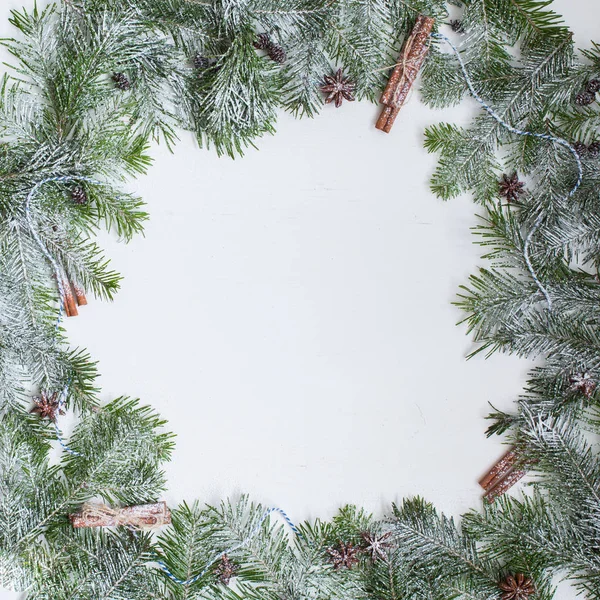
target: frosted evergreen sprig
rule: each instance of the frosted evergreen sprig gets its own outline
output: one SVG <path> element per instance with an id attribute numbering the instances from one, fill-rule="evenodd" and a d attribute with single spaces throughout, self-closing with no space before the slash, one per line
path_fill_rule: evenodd
<path id="1" fill-rule="evenodd" d="M 548 137 L 565 139 L 569 145 L 594 143 L 600 117 L 597 103 L 581 108 L 573 100 L 600 71 L 599 47 L 577 55 L 569 31 L 545 0 L 471 0 L 447 4 L 442 0 L 100 0 L 66 0 L 61 4 L 12 12 L 15 37 L 4 42 L 15 64 L 0 86 L 0 584 L 23 591 L 28 599 L 303 599 L 496 598 L 501 580 L 511 573 L 526 572 L 535 584 L 537 599 L 551 598 L 555 575 L 569 577 L 588 598 L 600 598 L 598 453 L 583 434 L 598 437 L 600 416 L 596 390 L 583 394 L 572 382 L 582 374 L 600 382 L 599 302 L 600 228 L 600 158 L 581 154 L 582 183 L 570 197 L 580 174 L 568 147 L 548 143 Z M 482 109 L 465 128 L 441 122 L 426 130 L 425 148 L 440 155 L 431 189 L 444 200 L 469 192 L 479 204 L 483 219 L 476 233 L 490 263 L 473 275 L 457 299 L 480 352 L 502 351 L 540 359 L 513 414 L 494 412 L 490 433 L 507 432 L 537 458 L 535 492 L 522 500 L 505 499 L 465 516 L 462 527 L 420 499 L 405 500 L 381 521 L 354 507 L 346 507 L 332 520 L 299 524 L 300 537 L 263 518 L 266 509 L 243 498 L 215 508 L 184 504 L 173 511 L 173 526 L 155 537 L 137 531 L 73 531 L 66 516 L 84 502 L 100 498 L 111 504 L 154 502 L 164 491 L 163 463 L 171 457 L 172 439 L 157 414 L 124 397 L 101 408 L 96 400 L 96 364 L 84 350 L 71 350 L 56 320 L 59 297 L 52 261 L 98 298 L 113 299 L 121 280 L 93 238 L 100 227 L 112 230 L 127 241 L 142 230 L 146 217 L 141 199 L 122 191 L 123 182 L 149 168 L 148 144 L 158 140 L 172 147 L 180 129 L 191 131 L 200 144 L 234 156 L 274 129 L 279 109 L 312 117 L 324 103 L 317 87 L 324 73 L 341 66 L 356 83 L 359 99 L 377 100 L 403 39 L 420 12 L 433 16 L 442 31 L 458 4 L 463 34 L 455 38 L 474 91 L 509 128 Z M 29 390 L 62 390 L 67 383 L 78 421 L 58 465 L 51 460 L 52 426 L 28 414 Z M 422 78 L 422 98 L 430 106 L 443 107 L 460 101 L 471 91 L 456 59 L 433 44 Z M 215 555 L 244 541 L 254 530 L 259 532 L 230 556 L 239 566 L 232 587 L 225 586 L 207 566 Z M 497 188 L 502 174 L 516 172 L 526 180 L 526 194 L 513 205 L 501 204 Z M 393 541 L 384 560 L 372 561 L 362 546 L 365 531 L 390 534 Z M 266 32 L 286 51 L 287 60 L 279 66 L 255 51 L 253 44 L 258 32 Z M 358 547 L 359 562 L 350 569 L 336 569 L 327 550 L 342 542 Z M 200 572 L 204 574 L 187 586 L 165 576 L 156 562 L 161 561 L 184 582 Z M 87 203 L 73 203 L 71 181 L 83 185 Z M 553 311 L 547 311 L 532 273 L 552 296 Z M 198 54 L 207 58 L 210 67 L 199 72 L 192 60 Z M 47 181 L 27 211 L 27 198 L 41 181 Z M 516 135 L 514 129 L 535 133 L 538 137 Z"/>

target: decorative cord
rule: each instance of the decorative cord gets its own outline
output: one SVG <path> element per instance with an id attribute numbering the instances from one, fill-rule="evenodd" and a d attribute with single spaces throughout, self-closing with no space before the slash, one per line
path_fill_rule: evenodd
<path id="1" fill-rule="evenodd" d="M 173 581 L 183 586 L 189 586 L 202 578 L 214 564 L 225 556 L 249 544 L 252 539 L 257 535 L 266 519 L 273 513 L 278 513 L 285 521 L 296 536 L 302 538 L 303 536 L 285 512 L 279 508 L 271 508 L 266 510 L 257 524 L 243 541 L 221 552 L 210 561 L 201 572 L 185 580 L 179 578 L 173 574 L 162 560 L 157 561 L 158 565 L 165 574 Z"/>
<path id="2" fill-rule="evenodd" d="M 57 331 L 61 321 L 64 308 L 64 300 L 65 292 L 62 280 L 60 267 L 43 242 L 35 228 L 31 213 L 31 201 L 41 187 L 47 183 L 56 182 L 63 183 L 61 182 L 83 181 L 97 184 L 100 182 L 81 176 L 57 176 L 44 179 L 36 183 L 27 196 L 25 203 L 25 216 L 31 233 L 38 246 L 51 265 L 55 273 L 59 292 L 59 310 L 56 325 Z"/>
<path id="3" fill-rule="evenodd" d="M 433 33 L 432 38 L 441 40 L 447 43 L 453 51 L 458 61 L 468 87 L 472 95 L 479 104 L 501 125 L 509 131 L 517 135 L 530 137 L 547 140 L 567 148 L 572 154 L 576 160 L 578 171 L 578 178 L 576 183 L 567 196 L 567 199 L 572 197 L 577 191 L 581 185 L 583 180 L 583 168 L 579 155 L 576 150 L 567 140 L 547 134 L 524 131 L 514 127 L 501 118 L 481 97 L 474 88 L 472 81 L 460 54 L 456 47 L 448 37 L 440 33 Z M 542 283 L 537 275 L 530 259 L 529 248 L 533 237 L 542 222 L 542 215 L 540 215 L 527 236 L 524 245 L 523 251 L 526 264 L 530 274 L 537 286 L 544 296 L 547 302 L 549 310 L 552 310 L 552 300 L 548 291 Z"/>
<path id="4" fill-rule="evenodd" d="M 83 181 L 90 183 L 100 183 L 96 181 L 82 176 L 57 176 L 44 179 L 36 183 L 27 196 L 25 203 L 25 216 L 31 233 L 36 243 L 45 257 L 51 265 L 55 273 L 59 294 L 59 308 L 55 328 L 56 333 L 59 328 L 64 310 L 64 302 L 65 292 L 62 279 L 60 267 L 55 259 L 48 250 L 36 230 L 31 213 L 31 202 L 41 187 L 47 183 L 54 182 L 60 182 Z M 68 394 L 69 384 L 67 384 L 61 393 L 54 423 L 57 440 L 65 451 L 75 456 L 80 456 L 81 454 L 71 449 L 65 442 L 57 422 L 58 415 L 65 405 Z"/>

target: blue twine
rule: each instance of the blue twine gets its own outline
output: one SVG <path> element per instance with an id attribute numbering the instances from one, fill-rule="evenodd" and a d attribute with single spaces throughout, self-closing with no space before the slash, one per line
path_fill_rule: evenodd
<path id="1" fill-rule="evenodd" d="M 473 84 L 459 51 L 449 38 L 440 33 L 433 33 L 432 38 L 445 41 L 453 51 L 456 56 L 468 87 L 472 95 L 479 104 L 501 125 L 509 131 L 517 135 L 530 137 L 547 140 L 567 148 L 572 154 L 576 160 L 578 171 L 578 178 L 576 183 L 568 194 L 566 198 L 571 198 L 577 191 L 581 185 L 583 180 L 583 168 L 579 155 L 576 150 L 567 140 L 547 134 L 524 131 L 514 127 L 502 119 L 481 97 L 474 88 Z M 523 250 L 525 261 L 530 274 L 537 286 L 544 296 L 547 302 L 549 311 L 552 309 L 552 300 L 548 291 L 539 279 L 532 264 L 529 253 L 529 249 L 533 236 L 543 221 L 540 214 L 526 238 Z"/>
<path id="2" fill-rule="evenodd" d="M 56 182 L 85 181 L 91 183 L 99 183 L 94 180 L 80 176 L 55 176 L 40 181 L 36 183 L 27 196 L 25 203 L 25 216 L 31 233 L 38 246 L 51 265 L 55 273 L 59 294 L 59 308 L 54 332 L 58 332 L 64 309 L 64 302 L 65 292 L 62 280 L 61 271 L 58 264 L 46 247 L 35 228 L 31 213 L 31 201 L 37 193 L 40 188 L 47 183 Z M 67 384 L 60 395 L 56 418 L 54 424 L 57 440 L 65 451 L 75 456 L 81 456 L 81 454 L 71 449 L 65 442 L 57 422 L 58 415 L 65 405 L 68 392 L 69 384 Z"/>
<path id="3" fill-rule="evenodd" d="M 58 331 L 64 309 L 64 302 L 65 292 L 62 280 L 60 267 L 54 258 L 48 250 L 36 230 L 33 221 L 31 213 L 31 201 L 41 187 L 47 183 L 54 182 L 63 182 L 82 181 L 99 184 L 97 181 L 81 176 L 55 176 L 40 181 L 36 183 L 27 196 L 25 203 L 25 214 L 28 225 L 32 235 L 38 246 L 51 265 L 55 273 L 59 292 L 59 310 L 55 328 Z"/>
<path id="4" fill-rule="evenodd" d="M 179 578 L 173 574 L 162 560 L 157 561 L 158 565 L 165 574 L 173 581 L 183 586 L 188 586 L 196 582 L 202 578 L 217 561 L 221 560 L 224 556 L 248 545 L 253 538 L 257 535 L 266 519 L 273 513 L 278 513 L 285 521 L 296 536 L 302 538 L 303 536 L 285 512 L 279 508 L 271 508 L 266 510 L 257 524 L 246 538 L 241 542 L 221 552 L 210 561 L 201 572 L 185 580 Z"/>

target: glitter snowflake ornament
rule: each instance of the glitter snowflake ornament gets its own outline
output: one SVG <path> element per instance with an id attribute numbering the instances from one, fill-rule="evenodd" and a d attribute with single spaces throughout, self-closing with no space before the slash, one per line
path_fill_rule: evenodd
<path id="1" fill-rule="evenodd" d="M 363 551 L 370 554 L 373 561 L 377 561 L 378 559 L 387 560 L 387 552 L 392 544 L 388 541 L 392 534 L 392 532 L 388 532 L 379 537 L 377 535 L 370 532 L 364 532 L 361 534 L 365 544 Z"/>
<path id="2" fill-rule="evenodd" d="M 519 573 L 514 575 L 508 575 L 504 581 L 499 584 L 499 587 L 502 592 L 501 599 L 504 600 L 528 600 L 531 595 L 535 594 L 535 588 L 531 579 Z"/>
<path id="3" fill-rule="evenodd" d="M 569 390 L 582 393 L 588 399 L 592 397 L 597 387 L 597 382 L 594 380 L 589 372 L 584 372 L 580 373 L 576 373 L 571 375 L 569 379 L 570 386 Z"/>
<path id="4" fill-rule="evenodd" d="M 340 541 L 337 547 L 330 547 L 325 550 L 330 555 L 330 560 L 336 570 L 343 568 L 349 569 L 359 562 L 358 556 L 359 548 L 350 543 L 346 544 Z"/>
<path id="5" fill-rule="evenodd" d="M 327 104 L 334 102 L 336 108 L 340 107 L 344 99 L 348 101 L 355 101 L 354 93 L 356 86 L 349 78 L 344 76 L 341 68 L 333 75 L 328 75 L 324 76 L 323 84 L 320 86 L 320 90 L 327 95 L 325 102 Z"/>
<path id="6" fill-rule="evenodd" d="M 61 408 L 58 393 L 49 394 L 43 390 L 40 395 L 33 398 L 35 404 L 34 408 L 29 412 L 32 414 L 37 414 L 43 419 L 47 419 L 54 422 L 56 419 L 57 415 L 61 415 L 65 414 L 63 409 Z"/>

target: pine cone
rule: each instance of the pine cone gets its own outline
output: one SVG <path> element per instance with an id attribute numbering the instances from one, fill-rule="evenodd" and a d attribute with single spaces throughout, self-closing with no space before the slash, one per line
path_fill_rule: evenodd
<path id="1" fill-rule="evenodd" d="M 598 157 L 600 154 L 600 142 L 596 141 L 597 142 L 594 142 L 588 146 L 587 151 L 590 156 L 594 158 Z"/>
<path id="2" fill-rule="evenodd" d="M 253 45 L 256 49 L 263 50 L 268 49 L 271 44 L 270 35 L 267 33 L 259 33 Z"/>
<path id="3" fill-rule="evenodd" d="M 114 82 L 116 88 L 122 91 L 126 91 L 130 89 L 131 85 L 130 81 L 125 74 L 120 72 L 117 72 L 112 75 L 112 79 Z"/>
<path id="4" fill-rule="evenodd" d="M 215 570 L 215 572 L 218 577 L 219 582 L 224 585 L 228 585 L 233 577 L 235 577 L 240 567 L 234 563 L 228 558 L 227 554 L 224 554 L 221 558 L 220 562 Z"/>
<path id="5" fill-rule="evenodd" d="M 281 64 L 285 62 L 287 58 L 285 50 L 279 45 L 275 44 L 270 44 L 267 49 L 267 53 L 270 58 L 276 63 Z"/>
<path id="6" fill-rule="evenodd" d="M 600 91 L 600 80 L 596 79 L 591 79 L 588 83 L 586 87 L 586 91 L 589 93 L 595 94 Z"/>
<path id="7" fill-rule="evenodd" d="M 193 59 L 193 65 L 196 70 L 202 71 L 206 69 L 210 66 L 210 60 L 202 55 L 202 54 L 198 52 L 195 55 Z"/>
<path id="8" fill-rule="evenodd" d="M 582 142 L 578 141 L 573 143 L 573 147 L 579 156 L 581 157 L 586 155 L 588 151 L 588 147 Z"/>
<path id="9" fill-rule="evenodd" d="M 575 104 L 579 106 L 586 106 L 592 104 L 595 100 L 595 94 L 587 91 L 578 94 L 575 98 Z"/>
<path id="10" fill-rule="evenodd" d="M 75 204 L 82 205 L 87 204 L 88 200 L 87 194 L 84 188 L 79 185 L 71 190 L 71 196 L 72 200 Z"/>

